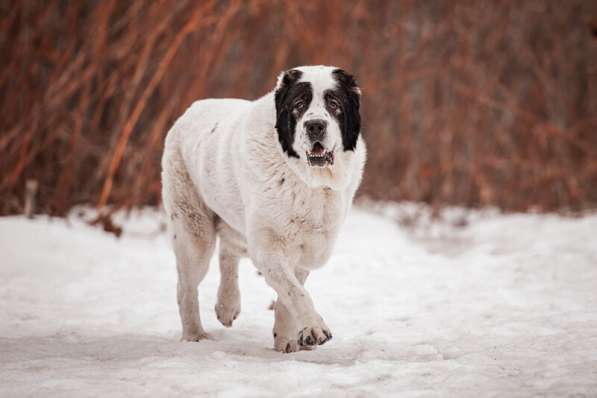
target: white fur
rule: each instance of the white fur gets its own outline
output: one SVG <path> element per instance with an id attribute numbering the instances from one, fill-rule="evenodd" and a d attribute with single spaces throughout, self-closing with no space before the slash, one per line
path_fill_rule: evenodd
<path id="1" fill-rule="evenodd" d="M 239 257 L 248 255 L 277 295 L 274 347 L 280 351 L 289 352 L 326 342 L 329 330 L 315 309 L 312 301 L 303 284 L 310 270 L 322 266 L 328 260 L 339 229 L 344 220 L 362 176 L 366 153 L 364 141 L 360 137 L 354 151 L 343 151 L 339 126 L 323 106 L 322 92 L 334 84 L 331 67 L 303 67 L 301 80 L 311 82 L 314 90 L 313 100 L 297 126 L 294 147 L 301 159 L 289 158 L 282 150 L 275 127 L 276 115 L 273 91 L 254 101 L 231 99 L 210 99 L 195 102 L 176 122 L 168 134 L 162 159 L 163 203 L 169 218 L 178 272 L 178 300 L 183 329 L 183 339 L 195 341 L 206 337 L 200 321 L 196 287 L 205 275 L 215 244 L 216 236 L 220 236 L 220 258 L 221 280 L 216 310 L 219 320 L 229 327 L 240 311 L 237 271 Z M 326 148 L 335 150 L 335 164 L 322 168 L 309 166 L 305 156 L 307 145 L 302 123 L 310 118 L 322 118 L 328 121 Z M 299 332 L 303 337 L 312 336 L 313 343 L 298 340 Z"/>

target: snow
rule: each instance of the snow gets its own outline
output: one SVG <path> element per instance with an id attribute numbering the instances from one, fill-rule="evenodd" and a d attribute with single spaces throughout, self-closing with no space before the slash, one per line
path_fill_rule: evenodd
<path id="1" fill-rule="evenodd" d="M 469 214 L 467 226 L 456 227 L 449 221 L 402 226 L 396 221 L 409 212 L 398 206 L 379 206 L 374 210 L 355 209 L 347 221 L 328 266 L 312 274 L 306 284 L 319 310 L 334 334 L 334 339 L 316 350 L 282 355 L 272 349 L 273 312 L 267 309 L 274 295 L 247 260 L 241 264 L 242 314 L 230 330 L 219 324 L 213 311 L 217 288 L 217 264 L 213 264 L 199 291 L 203 324 L 213 340 L 196 343 L 179 343 L 180 328 L 175 298 L 175 265 L 167 238 L 160 229 L 161 215 L 147 209 L 124 221 L 125 233 L 120 239 L 89 226 L 77 218 L 61 219 L 7 217 L 0 220 L 0 396 L 176 396 L 201 395 L 223 397 L 252 396 L 367 396 L 435 397 L 440 396 L 597 396 L 597 214 L 572 219 L 551 215 L 503 215 L 489 211 Z"/>

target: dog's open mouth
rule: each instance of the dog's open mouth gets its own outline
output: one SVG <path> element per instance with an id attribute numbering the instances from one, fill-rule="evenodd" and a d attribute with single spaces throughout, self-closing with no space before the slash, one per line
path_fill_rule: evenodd
<path id="1" fill-rule="evenodd" d="M 333 151 L 326 151 L 322 145 L 318 142 L 313 144 L 311 151 L 307 151 L 307 158 L 310 166 L 323 167 L 327 165 L 333 165 L 334 161 L 334 156 Z"/>

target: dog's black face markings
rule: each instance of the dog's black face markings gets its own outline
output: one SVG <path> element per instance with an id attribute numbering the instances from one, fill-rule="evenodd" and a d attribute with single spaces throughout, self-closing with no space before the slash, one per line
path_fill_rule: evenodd
<path id="1" fill-rule="evenodd" d="M 302 72 L 298 70 L 290 70 L 284 73 L 280 87 L 275 91 L 276 123 L 275 127 L 278 133 L 278 138 L 283 150 L 290 157 L 300 158 L 292 147 L 294 140 L 297 121 L 304 113 L 308 108 L 312 100 L 313 94 L 311 83 L 305 82 L 296 83 L 302 77 Z"/>
<path id="2" fill-rule="evenodd" d="M 327 90 L 325 94 L 326 104 L 329 113 L 338 120 L 342 136 L 343 147 L 344 151 L 354 151 L 360 132 L 361 126 L 360 109 L 360 98 L 359 89 L 354 77 L 347 73 L 341 69 L 337 69 L 332 73 L 338 84 L 338 88 L 331 90 Z"/>

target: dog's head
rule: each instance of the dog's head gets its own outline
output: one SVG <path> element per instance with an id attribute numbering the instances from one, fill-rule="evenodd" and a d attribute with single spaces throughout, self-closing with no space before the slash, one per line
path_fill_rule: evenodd
<path id="1" fill-rule="evenodd" d="M 351 75 L 339 68 L 324 66 L 309 66 L 295 68 L 282 73 L 279 77 L 275 91 L 276 129 L 281 147 L 288 159 L 288 163 L 309 186 L 329 186 L 333 188 L 341 188 L 347 184 L 360 134 L 361 125 L 360 110 L 360 91 L 355 80 Z"/>

